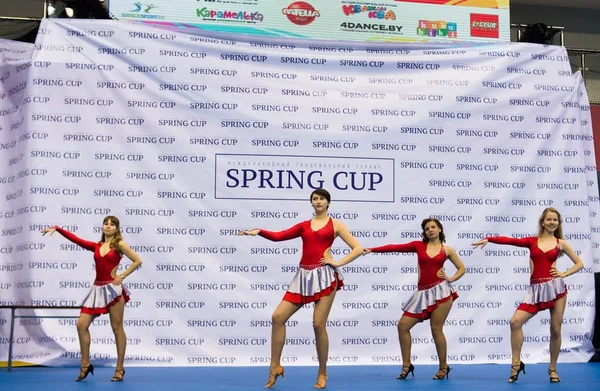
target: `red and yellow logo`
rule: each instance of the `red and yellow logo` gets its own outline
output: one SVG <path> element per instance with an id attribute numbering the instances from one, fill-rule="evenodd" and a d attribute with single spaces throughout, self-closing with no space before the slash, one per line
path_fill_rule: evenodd
<path id="1" fill-rule="evenodd" d="M 311 23 L 318 17 L 320 17 L 320 12 L 314 8 L 311 4 L 303 1 L 299 1 L 293 3 L 282 9 L 282 13 L 287 16 L 288 20 L 293 23 L 299 25 L 307 25 Z"/>
<path id="2" fill-rule="evenodd" d="M 497 15 L 470 13 L 470 34 L 472 37 L 493 38 L 499 38 L 499 16 Z"/>

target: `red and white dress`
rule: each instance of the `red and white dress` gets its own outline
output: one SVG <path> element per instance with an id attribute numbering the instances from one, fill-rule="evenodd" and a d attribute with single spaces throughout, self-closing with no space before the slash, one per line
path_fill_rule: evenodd
<path id="1" fill-rule="evenodd" d="M 111 272 L 115 267 L 119 265 L 122 255 L 116 250 L 111 248 L 107 254 L 101 257 L 100 250 L 102 243 L 98 242 L 97 243 L 84 240 L 76 236 L 72 233 L 57 226 L 55 226 L 56 231 L 72 242 L 89 251 L 93 251 L 96 270 L 96 278 L 91 288 L 81 303 L 81 313 L 95 315 L 99 315 L 108 313 L 110 307 L 116 303 L 123 297 L 126 304 L 130 299 L 130 293 L 123 284 L 117 285 L 112 284 Z"/>
<path id="2" fill-rule="evenodd" d="M 420 272 L 418 283 L 418 289 L 410 298 L 403 308 L 404 315 L 410 317 L 422 320 L 426 320 L 430 318 L 432 313 L 439 305 L 451 299 L 456 300 L 459 296 L 455 289 L 448 281 L 437 276 L 438 271 L 442 268 L 447 258 L 444 246 L 442 245 L 439 253 L 435 257 L 430 257 L 427 253 L 427 243 L 422 241 L 415 241 L 405 244 L 392 244 L 369 249 L 376 253 L 394 252 L 403 253 L 416 253 Z"/>
<path id="3" fill-rule="evenodd" d="M 276 232 L 260 229 L 259 235 L 271 241 L 284 241 L 300 237 L 302 241 L 302 256 L 299 267 L 282 300 L 297 304 L 304 304 L 318 301 L 335 290 L 340 290 L 343 285 L 343 276 L 337 268 L 330 265 L 321 265 L 320 261 L 334 242 L 335 232 L 331 217 L 326 225 L 320 229 L 315 231 L 311 228 L 310 220 L 299 223 L 287 230 Z"/>
<path id="4" fill-rule="evenodd" d="M 556 239 L 557 243 L 555 247 L 545 252 L 538 247 L 538 237 L 515 238 L 503 237 L 500 236 L 496 237 L 487 237 L 488 242 L 497 244 L 518 246 L 528 248 L 530 252 L 530 258 L 533 264 L 530 279 L 530 283 L 522 303 L 516 309 L 535 314 L 540 311 L 546 310 L 554 307 L 557 300 L 567 295 L 567 288 L 563 279 L 559 277 L 552 277 L 550 273 L 552 266 L 556 261 L 560 253 L 559 241 Z"/>

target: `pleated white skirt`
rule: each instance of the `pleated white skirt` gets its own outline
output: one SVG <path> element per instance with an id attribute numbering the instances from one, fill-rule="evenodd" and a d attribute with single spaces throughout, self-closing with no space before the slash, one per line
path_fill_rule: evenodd
<path id="1" fill-rule="evenodd" d="M 451 299 L 457 299 L 458 295 L 456 290 L 448 281 L 444 280 L 430 288 L 416 291 L 410 298 L 403 308 L 404 315 L 422 320 L 429 319 L 432 313 L 438 306 L 438 305 Z"/>
<path id="2" fill-rule="evenodd" d="M 304 304 L 317 301 L 321 298 L 328 295 L 332 292 L 340 289 L 343 285 L 343 277 L 341 272 L 336 268 L 330 265 L 318 266 L 312 266 L 308 267 L 300 265 L 294 277 L 290 283 L 288 290 L 284 296 L 284 300 L 298 304 Z"/>
<path id="3" fill-rule="evenodd" d="M 130 293 L 124 285 L 115 285 L 111 283 L 103 285 L 92 285 L 87 294 L 81 302 L 82 311 L 80 312 L 95 315 L 105 314 L 109 312 L 109 308 L 116 303 L 123 297 L 124 297 L 126 304 L 130 299 Z"/>
<path id="4" fill-rule="evenodd" d="M 545 281 L 535 282 L 531 283 L 526 292 L 522 304 L 519 305 L 518 309 L 531 313 L 536 313 L 543 310 L 553 308 L 557 300 L 567 295 L 567 290 L 566 285 L 563 278 L 553 278 Z"/>

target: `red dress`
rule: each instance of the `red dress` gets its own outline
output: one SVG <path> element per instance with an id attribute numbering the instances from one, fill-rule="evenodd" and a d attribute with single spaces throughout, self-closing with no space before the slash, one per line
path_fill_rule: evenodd
<path id="1" fill-rule="evenodd" d="M 81 303 L 81 312 L 86 314 L 97 315 L 105 314 L 109 312 L 109 308 L 116 303 L 124 296 L 125 304 L 130 300 L 130 296 L 129 292 L 123 284 L 119 285 L 112 284 L 113 278 L 110 273 L 115 267 L 119 265 L 122 255 L 116 250 L 111 248 L 107 254 L 101 257 L 100 250 L 102 243 L 98 242 L 97 243 L 84 240 L 76 236 L 72 233 L 57 226 L 55 226 L 56 231 L 72 242 L 89 251 L 93 251 L 96 270 L 96 277 L 94 283 Z"/>
<path id="2" fill-rule="evenodd" d="M 431 258 L 427 253 L 427 243 L 422 241 L 414 241 L 406 244 L 392 244 L 369 249 L 376 253 L 392 252 L 405 253 L 416 253 L 420 271 L 420 275 L 418 283 L 418 290 L 410 298 L 403 308 L 404 315 L 410 317 L 422 320 L 429 319 L 433 311 L 437 308 L 439 304 L 450 300 L 451 298 L 455 300 L 459 297 L 455 289 L 448 281 L 437 276 L 438 271 L 442 268 L 447 258 L 444 246 L 442 245 L 439 253 Z"/>
<path id="3" fill-rule="evenodd" d="M 551 276 L 550 271 L 553 265 L 556 261 L 560 253 L 559 243 L 558 239 L 555 247 L 546 252 L 542 251 L 538 246 L 538 237 L 528 237 L 519 239 L 499 236 L 500 237 L 487 237 L 488 243 L 503 244 L 528 248 L 530 252 L 530 258 L 533 264 L 533 269 L 530 278 L 530 285 L 527 291 L 524 299 L 517 309 L 534 314 L 540 311 L 546 310 L 554 307 L 556 300 L 566 296 L 567 292 L 566 284 L 561 277 L 555 278 Z"/>
<path id="4" fill-rule="evenodd" d="M 260 229 L 259 235 L 271 241 L 284 241 L 300 237 L 302 241 L 302 257 L 296 274 L 283 298 L 286 301 L 298 304 L 303 304 L 315 302 L 328 295 L 335 290 L 340 290 L 343 285 L 343 277 L 337 268 L 330 265 L 321 266 L 320 261 L 333 244 L 335 237 L 335 231 L 331 217 L 326 225 L 317 231 L 312 230 L 310 220 L 299 223 L 284 231 L 276 232 Z"/>

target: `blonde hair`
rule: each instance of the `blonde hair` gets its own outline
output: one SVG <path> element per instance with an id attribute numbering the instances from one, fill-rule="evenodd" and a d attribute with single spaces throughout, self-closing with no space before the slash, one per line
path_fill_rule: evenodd
<path id="1" fill-rule="evenodd" d="M 543 210 L 541 217 L 540 215 L 539 222 L 538 221 L 539 227 L 538 236 L 541 236 L 544 231 L 543 222 L 545 219 L 548 213 L 554 213 L 557 215 L 559 223 L 557 228 L 554 232 L 554 236 L 559 239 L 564 239 L 562 228 L 562 218 L 560 213 L 554 208 L 550 207 Z"/>
<path id="2" fill-rule="evenodd" d="M 111 222 L 116 226 L 116 231 L 114 236 L 111 240 L 110 244 L 110 248 L 114 249 L 118 251 L 119 251 L 119 249 L 118 245 L 121 240 L 123 240 L 120 229 L 120 222 L 118 218 L 114 216 L 106 216 L 103 221 L 103 225 L 110 221 Z M 105 237 L 104 233 L 102 233 L 101 240 L 102 243 L 106 242 L 105 241 Z"/>

